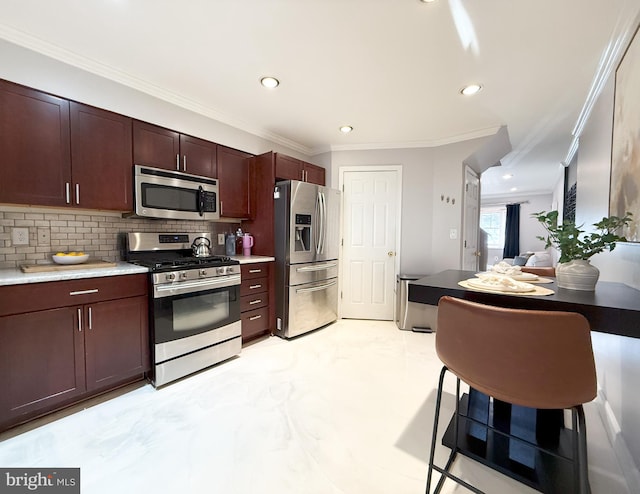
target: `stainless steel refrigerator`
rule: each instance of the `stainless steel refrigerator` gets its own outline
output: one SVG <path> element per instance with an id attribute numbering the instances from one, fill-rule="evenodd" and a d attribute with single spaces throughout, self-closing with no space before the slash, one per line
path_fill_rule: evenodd
<path id="1" fill-rule="evenodd" d="M 275 216 L 276 261 L 276 334 L 284 338 L 291 338 L 326 325 L 337 319 L 338 294 L 338 259 L 340 247 L 340 191 L 300 181 L 285 181 L 276 183 L 274 191 Z"/>

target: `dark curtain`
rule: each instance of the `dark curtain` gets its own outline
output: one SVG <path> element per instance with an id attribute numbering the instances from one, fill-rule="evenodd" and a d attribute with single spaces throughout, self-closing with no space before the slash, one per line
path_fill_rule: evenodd
<path id="1" fill-rule="evenodd" d="M 506 209 L 505 243 L 503 253 L 503 258 L 513 258 L 520 254 L 519 239 L 520 213 L 520 204 L 507 204 Z"/>

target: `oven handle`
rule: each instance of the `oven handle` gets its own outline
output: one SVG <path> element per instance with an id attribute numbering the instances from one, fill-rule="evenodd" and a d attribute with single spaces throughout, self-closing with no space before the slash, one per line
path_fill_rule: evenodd
<path id="1" fill-rule="evenodd" d="M 231 275 L 222 277 L 199 280 L 163 285 L 158 285 L 154 287 L 154 298 L 160 298 L 183 294 L 196 292 L 214 288 L 221 288 L 240 285 L 241 281 L 241 275 Z"/>

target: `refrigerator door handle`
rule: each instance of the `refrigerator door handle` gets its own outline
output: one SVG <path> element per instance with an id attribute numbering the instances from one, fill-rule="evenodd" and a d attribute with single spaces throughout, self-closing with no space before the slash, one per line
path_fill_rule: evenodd
<path id="1" fill-rule="evenodd" d="M 323 254 L 324 252 L 326 237 L 326 231 L 327 227 L 326 222 L 326 203 L 324 193 L 320 192 L 319 191 L 318 195 L 320 206 L 320 226 L 319 230 L 320 234 L 320 238 L 318 248 L 318 254 Z"/>
<path id="2" fill-rule="evenodd" d="M 320 254 L 321 238 L 322 233 L 321 212 L 321 204 L 320 193 L 317 193 L 316 198 L 315 211 L 315 215 L 314 219 L 315 227 L 314 237 L 315 245 L 315 252 L 316 256 Z"/>
<path id="3" fill-rule="evenodd" d="M 302 288 L 296 289 L 296 293 L 305 293 L 319 291 L 324 290 L 332 286 L 336 285 L 337 281 L 332 281 L 323 285 L 307 288 Z"/>
<path id="4" fill-rule="evenodd" d="M 305 267 L 301 267 L 296 269 L 297 272 L 310 272 L 321 271 L 329 269 L 335 267 L 337 267 L 337 263 L 327 263 L 329 264 L 318 265 Z"/>

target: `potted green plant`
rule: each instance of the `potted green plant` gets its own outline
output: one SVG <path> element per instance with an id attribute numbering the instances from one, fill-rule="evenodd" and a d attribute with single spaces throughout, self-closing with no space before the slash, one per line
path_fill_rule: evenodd
<path id="1" fill-rule="evenodd" d="M 595 266 L 591 265 L 589 259 L 594 255 L 601 252 L 614 250 L 617 241 L 626 241 L 625 236 L 619 236 L 616 232 L 631 221 L 631 213 L 627 212 L 623 218 L 615 216 L 605 217 L 600 221 L 593 224 L 597 231 L 588 234 L 573 222 L 565 221 L 558 225 L 558 211 L 542 212 L 532 214 L 542 225 L 547 232 L 547 236 L 538 236 L 537 238 L 545 242 L 545 248 L 552 246 L 561 252 L 556 271 L 558 287 L 579 290 L 594 291 L 599 275 L 599 271 Z"/>

